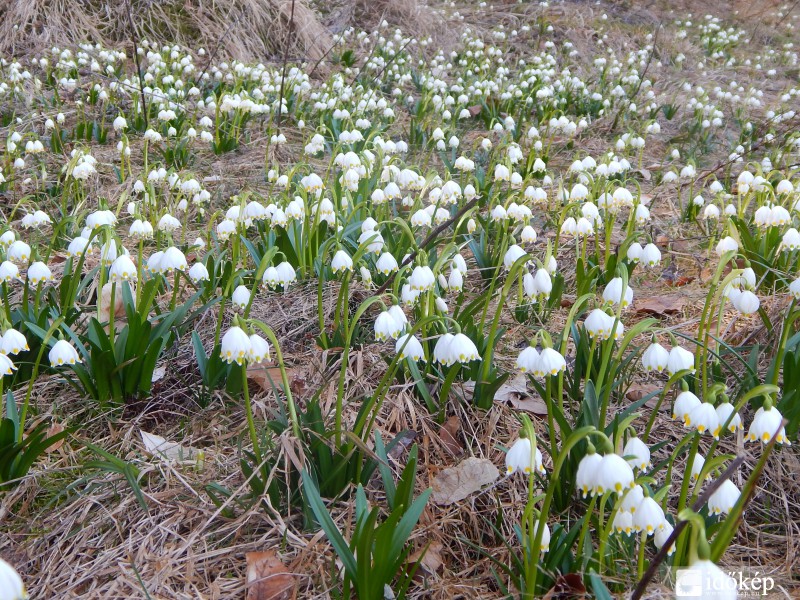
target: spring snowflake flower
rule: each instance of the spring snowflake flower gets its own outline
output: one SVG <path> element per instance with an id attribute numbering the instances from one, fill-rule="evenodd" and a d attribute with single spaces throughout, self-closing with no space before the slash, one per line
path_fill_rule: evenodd
<path id="1" fill-rule="evenodd" d="M 675 400 L 672 412 L 672 419 L 682 420 L 686 426 L 689 426 L 689 416 L 696 408 L 700 406 L 701 402 L 695 394 L 687 390 L 680 393 Z"/>
<path id="2" fill-rule="evenodd" d="M 108 210 L 99 210 L 90 214 L 86 219 L 86 226 L 91 229 L 95 229 L 104 226 L 109 226 L 113 227 L 117 221 L 116 217 L 112 211 Z"/>
<path id="3" fill-rule="evenodd" d="M 187 270 L 188 266 L 185 256 L 177 247 L 172 246 L 165 250 L 159 262 L 159 268 L 162 273 L 170 273 L 176 270 L 181 271 Z"/>
<path id="4" fill-rule="evenodd" d="M 457 269 L 451 269 L 451 271 L 447 281 L 447 288 L 455 292 L 460 292 L 463 287 L 463 276 L 461 272 Z"/>
<path id="5" fill-rule="evenodd" d="M 532 346 L 527 346 L 519 355 L 516 360 L 516 367 L 523 373 L 532 373 L 535 371 L 539 358 L 539 352 Z"/>
<path id="6" fill-rule="evenodd" d="M 388 339 L 397 339 L 402 332 L 404 324 L 397 321 L 393 315 L 387 310 L 379 314 L 374 324 L 375 339 L 378 341 L 385 341 Z"/>
<path id="7" fill-rule="evenodd" d="M 414 269 L 409 279 L 409 283 L 412 290 L 423 292 L 432 290 L 435 284 L 436 279 L 430 267 L 422 265 L 423 266 L 418 265 Z"/>
<path id="8" fill-rule="evenodd" d="M 59 340 L 54 345 L 49 352 L 48 357 L 52 367 L 62 366 L 66 364 L 72 365 L 82 362 L 77 350 L 66 340 Z"/>
<path id="9" fill-rule="evenodd" d="M 231 297 L 231 300 L 234 306 L 240 309 L 245 309 L 250 302 L 251 295 L 250 291 L 247 287 L 243 285 L 239 285 L 234 291 Z"/>
<path id="10" fill-rule="evenodd" d="M 781 425 L 783 418 L 780 412 L 770 402 L 758 409 L 755 414 L 746 438 L 747 441 L 754 441 L 759 440 L 765 444 L 769 442 L 773 436 L 777 433 L 776 442 L 782 444 L 791 445 L 785 433 L 785 428 Z"/>
<path id="11" fill-rule="evenodd" d="M 449 350 L 449 346 L 454 336 L 449 333 L 445 333 L 438 339 L 434 348 L 434 361 L 435 361 L 445 366 L 449 366 L 455 362 L 451 359 L 451 355 Z"/>
<path id="12" fill-rule="evenodd" d="M 728 479 L 724 481 L 718 489 L 709 497 L 708 502 L 709 513 L 712 515 L 729 514 L 738 500 L 741 493 L 734 483 Z"/>
<path id="13" fill-rule="evenodd" d="M 737 252 L 739 249 L 739 244 L 732 236 L 727 236 L 720 240 L 716 246 L 715 250 L 718 256 L 722 257 L 721 256 L 727 252 Z"/>
<path id="14" fill-rule="evenodd" d="M 18 572 L 8 563 L 0 558 L 0 598 L 3 600 L 26 600 L 29 598 L 22 580 Z"/>
<path id="15" fill-rule="evenodd" d="M 566 360 L 559 352 L 552 348 L 544 348 L 539 355 L 539 358 L 534 367 L 534 375 L 538 377 L 554 376 L 566 370 Z"/>
<path id="16" fill-rule="evenodd" d="M 386 276 L 398 270 L 399 266 L 397 261 L 391 253 L 385 252 L 383 251 L 376 262 L 376 268 L 378 272 Z"/>
<path id="17" fill-rule="evenodd" d="M 640 504 L 644 499 L 644 491 L 641 485 L 637 484 L 626 491 L 620 504 L 619 510 L 631 513 L 631 514 L 635 513 Z"/>
<path id="18" fill-rule="evenodd" d="M 129 231 L 130 236 L 139 240 L 152 238 L 154 232 L 151 224 L 147 221 L 143 221 L 137 218 L 131 225 Z"/>
<path id="19" fill-rule="evenodd" d="M 662 528 L 656 531 L 653 538 L 654 544 L 659 551 L 670 537 L 674 529 L 672 525 L 665 520 Z M 676 547 L 674 541 L 669 548 L 668 552 L 668 556 L 671 556 L 675 551 Z"/>
<path id="20" fill-rule="evenodd" d="M 19 268 L 13 263 L 7 260 L 0 263 L 0 281 L 8 283 L 14 280 L 19 279 Z"/>
<path id="21" fill-rule="evenodd" d="M 782 251 L 794 251 L 800 249 L 800 233 L 796 228 L 791 228 L 784 233 L 780 246 Z"/>
<path id="22" fill-rule="evenodd" d="M 340 249 L 335 254 L 331 262 L 331 267 L 334 273 L 339 273 L 344 271 L 348 271 L 352 272 L 354 267 L 352 259 L 346 251 Z"/>
<path id="23" fill-rule="evenodd" d="M 747 316 L 757 312 L 760 306 L 760 300 L 754 293 L 748 290 L 745 290 L 734 297 L 733 302 L 735 308 L 743 315 Z"/>
<path id="24" fill-rule="evenodd" d="M 494 175 L 494 181 L 510 181 L 510 172 L 508 168 L 504 165 L 499 164 L 495 166 Z"/>
<path id="25" fill-rule="evenodd" d="M 726 428 L 732 433 L 735 433 L 737 429 L 742 431 L 743 425 L 741 417 L 738 413 L 735 413 L 735 407 L 729 402 L 723 402 L 716 407 L 716 410 L 720 426 L 724 426 L 730 417 L 731 418 L 730 422 Z"/>
<path id="26" fill-rule="evenodd" d="M 634 487 L 634 476 L 633 471 L 629 464 L 620 456 L 614 453 L 603 455 L 603 457 L 597 467 L 595 490 L 595 494 L 601 495 L 608 491 L 615 492 L 620 495 L 626 489 Z"/>
<path id="27" fill-rule="evenodd" d="M 738 586 L 736 580 L 718 567 L 711 560 L 698 560 L 691 564 L 691 568 L 693 573 L 692 581 L 697 581 L 701 587 L 696 587 L 692 588 L 692 594 L 699 598 L 713 598 L 716 600 L 735 600 L 738 596 L 737 592 Z M 679 596 L 682 598 L 690 596 Z"/>
<path id="28" fill-rule="evenodd" d="M 425 357 L 422 345 L 418 338 L 409 334 L 405 334 L 398 337 L 396 342 L 395 349 L 396 352 L 401 359 L 409 358 L 414 361 L 421 361 L 425 362 Z"/>
<path id="29" fill-rule="evenodd" d="M 233 326 L 226 332 L 221 341 L 221 346 L 220 357 L 229 364 L 235 362 L 240 365 L 244 365 L 251 353 L 251 343 L 250 338 L 244 330 L 237 326 Z"/>
<path id="30" fill-rule="evenodd" d="M 583 498 L 593 494 L 597 485 L 597 474 L 599 465 L 603 457 L 595 452 L 585 454 L 579 463 L 576 475 L 576 486 Z"/>
<path id="31" fill-rule="evenodd" d="M 7 375 L 12 375 L 17 368 L 12 361 L 5 353 L 0 354 L 0 377 Z"/>
<path id="32" fill-rule="evenodd" d="M 285 261 L 276 266 L 276 281 L 285 288 L 296 280 L 296 274 L 295 270 L 290 263 Z"/>
<path id="33" fill-rule="evenodd" d="M 600 309 L 595 309 L 585 318 L 584 325 L 586 330 L 592 338 L 598 341 L 605 341 L 611 337 L 615 321 L 615 317 L 609 315 Z"/>
<path id="34" fill-rule="evenodd" d="M 697 481 L 702 471 L 705 464 L 705 458 L 698 452 L 690 463 L 687 462 L 687 471 L 689 471 L 691 481 L 693 482 Z M 710 473 L 707 474 L 705 479 L 709 480 L 711 477 Z"/>
<path id="35" fill-rule="evenodd" d="M 620 535 L 630 535 L 633 531 L 633 517 L 632 513 L 622 510 L 618 510 L 615 515 L 612 524 L 612 526 L 615 532 Z"/>
<path id="36" fill-rule="evenodd" d="M 28 244 L 20 240 L 16 240 L 9 245 L 6 251 L 7 259 L 15 263 L 25 264 L 30 259 L 31 253 L 31 249 Z"/>
<path id="37" fill-rule="evenodd" d="M 693 353 L 679 346 L 675 346 L 670 350 L 666 368 L 670 376 L 674 375 L 679 372 L 685 370 L 690 370 L 693 374 L 694 370 L 694 362 L 695 358 Z"/>
<path id="38" fill-rule="evenodd" d="M 660 264 L 661 258 L 661 253 L 655 244 L 649 243 L 643 248 L 640 260 L 645 265 L 652 268 Z"/>
<path id="39" fill-rule="evenodd" d="M 505 458 L 506 471 L 509 476 L 519 471 L 527 475 L 531 474 L 534 469 L 541 474 L 546 473 L 543 464 L 541 451 L 535 447 L 535 463 L 532 465 L 532 450 L 530 438 L 519 438 L 508 451 Z"/>
<path id="40" fill-rule="evenodd" d="M 447 349 L 450 360 L 450 364 L 457 363 L 466 364 L 479 358 L 479 354 L 475 345 L 470 338 L 462 333 L 458 333 L 450 340 Z"/>
<path id="41" fill-rule="evenodd" d="M 506 269 L 510 269 L 517 260 L 527 254 L 522 248 L 515 244 L 510 246 L 504 256 L 504 265 Z"/>
<path id="42" fill-rule="evenodd" d="M 0 352 L 4 355 L 15 355 L 23 351 L 30 350 L 26 337 L 21 333 L 13 329 L 8 329 L 3 335 L 0 341 Z"/>
<path id="43" fill-rule="evenodd" d="M 669 352 L 660 344 L 656 342 L 652 342 L 644 352 L 641 359 L 642 365 L 646 372 L 656 371 L 660 373 L 664 371 L 667 367 L 669 356 Z"/>
<path id="44" fill-rule="evenodd" d="M 603 293 L 603 298 L 606 304 L 611 305 L 622 303 L 622 308 L 625 308 L 631 304 L 633 299 L 633 291 L 629 284 L 625 286 L 624 295 L 623 294 L 623 282 L 621 277 L 615 277 L 607 285 Z"/>
<path id="45" fill-rule="evenodd" d="M 560 229 L 560 233 L 565 236 L 572 236 L 576 235 L 577 231 L 577 223 L 574 217 L 567 217 L 562 224 Z"/>
<path id="46" fill-rule="evenodd" d="M 27 277 L 29 282 L 35 285 L 47 282 L 54 280 L 52 274 L 49 268 L 42 261 L 36 261 L 29 266 L 27 273 Z"/>
<path id="47" fill-rule="evenodd" d="M 254 334 L 249 336 L 250 346 L 248 354 L 248 362 L 256 364 L 271 360 L 270 349 L 269 343 L 258 335 Z"/>
<path id="48" fill-rule="evenodd" d="M 110 282 L 132 281 L 136 281 L 138 276 L 137 267 L 128 255 L 121 255 L 115 259 L 110 268 L 109 273 Z"/>
<path id="49" fill-rule="evenodd" d="M 627 459 L 632 468 L 637 468 L 641 471 L 645 471 L 652 466 L 650 454 L 650 451 L 646 444 L 637 437 L 634 437 L 629 439 L 625 445 L 622 453 L 623 457 L 631 457 Z"/>
<path id="50" fill-rule="evenodd" d="M 520 235 L 521 241 L 526 244 L 531 244 L 535 242 L 537 238 L 536 232 L 532 226 L 526 225 L 523 229 Z"/>
<path id="51" fill-rule="evenodd" d="M 205 265 L 201 262 L 197 262 L 189 269 L 188 274 L 191 281 L 196 285 L 202 281 L 209 281 L 210 277 L 209 273 Z"/>
<path id="52" fill-rule="evenodd" d="M 703 402 L 692 410 L 686 417 L 684 421 L 684 426 L 696 429 L 701 434 L 708 433 L 718 440 L 721 428 L 718 416 L 713 404 L 707 402 Z"/>
<path id="53" fill-rule="evenodd" d="M 637 242 L 633 242 L 628 248 L 626 252 L 626 256 L 629 262 L 636 263 L 640 261 L 642 257 L 643 251 L 643 247 Z"/>
<path id="54" fill-rule="evenodd" d="M 665 518 L 663 510 L 659 504 L 651 497 L 646 497 L 640 503 L 633 515 L 633 524 L 635 531 L 640 533 L 644 532 L 649 536 L 664 528 Z"/>

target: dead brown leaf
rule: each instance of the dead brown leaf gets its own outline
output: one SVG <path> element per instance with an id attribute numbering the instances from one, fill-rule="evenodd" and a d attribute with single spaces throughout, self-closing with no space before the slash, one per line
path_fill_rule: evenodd
<path id="1" fill-rule="evenodd" d="M 639 299 L 635 301 L 635 305 L 637 313 L 643 313 L 661 316 L 676 314 L 681 312 L 684 308 L 687 302 L 687 297 L 677 294 L 663 294 L 661 295 L 648 297 Z"/>
<path id="2" fill-rule="evenodd" d="M 246 600 L 288 600 L 296 597 L 296 577 L 287 568 L 273 550 L 246 553 L 246 561 L 247 565 L 246 582 L 247 591 Z"/>
<path id="3" fill-rule="evenodd" d="M 452 415 L 447 420 L 439 429 L 438 435 L 442 443 L 449 453 L 455 456 L 459 456 L 463 451 L 463 447 L 458 437 L 458 433 L 460 429 L 460 419 L 456 416 Z"/>
<path id="4" fill-rule="evenodd" d="M 633 383 L 626 393 L 626 399 L 632 402 L 636 402 L 642 399 L 642 398 L 655 392 L 660 392 L 664 387 L 654 384 L 643 384 Z M 659 396 L 655 395 L 650 400 L 646 401 L 645 406 L 652 409 L 656 406 Z M 668 410 L 668 407 L 664 404 L 662 404 L 661 410 Z"/>
<path id="5" fill-rule="evenodd" d="M 495 400 L 502 402 L 506 402 L 515 409 L 532 413 L 540 416 L 547 415 L 547 407 L 544 401 L 540 398 L 529 394 L 527 388 L 527 379 L 525 375 L 520 373 L 513 379 L 503 384 L 498 390 L 495 395 Z"/>
<path id="6" fill-rule="evenodd" d="M 583 598 L 587 597 L 587 591 L 583 583 L 580 575 L 576 573 L 571 573 L 564 575 L 559 575 L 555 582 L 554 586 L 544 595 L 543 600 L 570 600 L 578 598 Z"/>
<path id="7" fill-rule="evenodd" d="M 48 438 L 58 434 L 64 431 L 64 426 L 57 422 L 53 422 L 48 429 L 46 436 Z M 51 453 L 56 451 L 63 446 L 65 442 L 64 437 L 53 444 L 46 448 L 45 453 Z"/>
<path id="8" fill-rule="evenodd" d="M 444 548 L 442 543 L 433 541 L 426 547 L 420 549 L 410 555 L 407 561 L 409 568 L 419 562 L 418 576 L 422 570 L 424 575 L 438 573 L 443 567 L 444 563 L 441 554 Z"/>
<path id="9" fill-rule="evenodd" d="M 282 376 L 280 367 L 276 366 L 267 366 L 262 364 L 248 365 L 247 372 L 248 379 L 256 383 L 265 391 L 272 391 L 275 389 L 281 389 L 282 383 Z M 286 368 L 290 389 L 293 394 L 302 394 L 307 388 L 306 378 L 299 368 L 293 367 Z"/>
<path id="10" fill-rule="evenodd" d="M 479 490 L 485 485 L 494 482 L 500 475 L 499 471 L 490 460 L 476 457 L 469 457 L 455 467 L 445 469 L 436 476 L 432 483 L 432 498 L 435 503 L 443 505 L 449 505 L 464 499 L 471 494 Z"/>

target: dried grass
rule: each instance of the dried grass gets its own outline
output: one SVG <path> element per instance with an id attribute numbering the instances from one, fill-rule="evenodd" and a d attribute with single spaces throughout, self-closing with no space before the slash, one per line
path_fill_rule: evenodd
<path id="1" fill-rule="evenodd" d="M 130 0 L 132 13 L 138 36 L 156 43 L 177 43 L 197 49 L 203 47 L 210 51 L 220 46 L 219 56 L 242 60 L 263 61 L 280 56 L 288 41 L 292 60 L 298 62 L 303 60 L 318 61 L 333 43 L 330 34 L 304 0 L 169 0 L 157 2 L 152 0 Z M 19 54 L 28 50 L 54 46 L 69 47 L 88 40 L 112 47 L 130 43 L 132 38 L 127 0 L 116 2 L 67 2 L 63 0 L 7 0 L 7 6 L 0 25 L 0 53 Z M 294 24 L 290 30 L 289 24 L 292 8 Z"/>

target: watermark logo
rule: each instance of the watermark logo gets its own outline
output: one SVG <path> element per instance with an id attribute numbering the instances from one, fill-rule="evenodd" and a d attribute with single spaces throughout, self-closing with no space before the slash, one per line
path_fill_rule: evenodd
<path id="1" fill-rule="evenodd" d="M 750 572 L 740 571 L 734 571 L 726 572 L 727 578 L 712 574 L 708 570 L 691 567 L 674 569 L 675 593 L 677 599 L 684 599 L 700 598 L 704 600 L 726 600 L 730 598 L 765 598 L 775 587 L 775 582 L 773 578 L 757 571 Z"/>

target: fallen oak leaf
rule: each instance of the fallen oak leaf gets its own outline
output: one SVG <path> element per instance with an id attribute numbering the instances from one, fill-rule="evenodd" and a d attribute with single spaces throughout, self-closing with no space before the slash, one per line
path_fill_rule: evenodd
<path id="1" fill-rule="evenodd" d="M 431 497 L 435 503 L 442 505 L 448 505 L 462 500 L 480 489 L 485 485 L 492 483 L 498 479 L 500 474 L 497 468 L 490 460 L 476 457 L 469 457 L 454 467 L 444 469 L 433 480 L 431 486 L 433 490 Z"/>
<path id="2" fill-rule="evenodd" d="M 245 555 L 247 567 L 246 576 L 246 585 L 247 591 L 246 600 L 288 600 L 295 597 L 296 589 L 296 576 L 290 572 L 274 551 L 269 550 L 261 552 L 250 552 Z"/>

